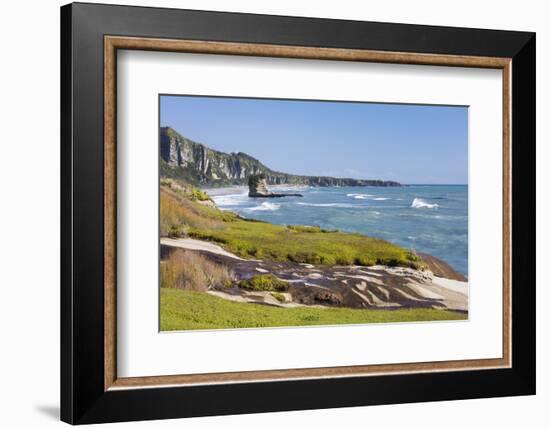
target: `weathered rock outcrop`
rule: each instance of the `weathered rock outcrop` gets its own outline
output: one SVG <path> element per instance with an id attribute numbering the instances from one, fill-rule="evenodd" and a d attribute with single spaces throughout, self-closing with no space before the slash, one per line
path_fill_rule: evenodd
<path id="1" fill-rule="evenodd" d="M 378 180 L 365 180 L 349 178 L 340 178 L 321 176 L 302 176 L 273 171 L 258 160 L 245 153 L 226 153 L 214 150 L 201 143 L 196 142 L 184 137 L 169 127 L 161 127 L 160 132 L 160 160 L 161 176 L 182 179 L 196 185 L 209 186 L 246 185 L 250 176 L 263 174 L 268 185 L 284 184 L 289 185 L 304 185 L 324 187 L 333 186 L 400 186 L 399 182 Z"/>
<path id="2" fill-rule="evenodd" d="M 254 175 L 249 177 L 248 181 L 249 191 L 249 196 L 255 197 L 258 196 L 267 196 L 272 193 L 268 191 L 265 177 L 261 175 Z"/>
<path id="3" fill-rule="evenodd" d="M 304 305 L 318 305 L 332 307 L 367 308 L 373 309 L 428 308 L 450 309 L 464 312 L 468 312 L 468 282 L 445 279 L 435 275 L 429 270 L 421 271 L 403 267 L 373 266 L 333 266 L 313 265 L 290 262 L 278 262 L 263 260 L 246 260 L 206 251 L 199 251 L 202 255 L 231 269 L 235 276 L 237 282 L 261 274 L 271 274 L 290 284 L 285 299 L 287 303 L 281 304 L 276 302 L 270 292 L 253 292 L 236 287 L 219 289 L 216 295 L 232 300 L 281 306 Z M 172 251 L 182 251 L 169 242 L 161 241 L 161 258 L 165 260 Z"/>
<path id="4" fill-rule="evenodd" d="M 265 176 L 260 174 L 261 175 L 251 175 L 248 180 L 249 192 L 249 197 L 253 197 L 274 198 L 290 196 L 293 197 L 302 197 L 303 195 L 296 193 L 275 193 L 268 190 Z"/>
<path id="5" fill-rule="evenodd" d="M 467 281 L 466 277 L 453 269 L 449 264 L 435 257 L 425 253 L 418 253 L 418 254 L 426 264 L 429 270 L 433 272 L 437 276 L 454 280 L 463 281 Z"/>

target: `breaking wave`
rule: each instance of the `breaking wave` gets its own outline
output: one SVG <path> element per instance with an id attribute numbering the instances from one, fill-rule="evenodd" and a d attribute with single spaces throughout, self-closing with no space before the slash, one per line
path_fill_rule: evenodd
<path id="1" fill-rule="evenodd" d="M 411 205 L 411 208 L 437 208 L 440 206 L 437 204 L 431 204 L 420 198 L 414 198 L 414 199 Z"/>
<path id="2" fill-rule="evenodd" d="M 367 194 L 349 193 L 345 196 L 351 197 L 355 199 L 369 199 L 375 195 Z"/>
<path id="3" fill-rule="evenodd" d="M 261 205 L 253 207 L 248 208 L 245 210 L 252 211 L 274 211 L 279 209 L 281 205 L 269 202 L 263 202 Z"/>
<path id="4" fill-rule="evenodd" d="M 392 198 L 386 197 L 374 197 L 376 196 L 371 194 L 355 193 L 349 193 L 345 196 L 350 197 L 351 197 L 355 199 L 368 200 L 382 201 L 386 200 L 390 200 Z"/>
<path id="5" fill-rule="evenodd" d="M 304 206 L 321 207 L 328 207 L 347 208 L 360 208 L 360 206 L 344 203 L 308 203 L 298 202 L 295 204 Z"/>
<path id="6" fill-rule="evenodd" d="M 220 207 L 237 206 L 242 205 L 248 202 L 248 192 L 244 192 L 237 194 L 229 194 L 211 195 L 212 200 Z"/>

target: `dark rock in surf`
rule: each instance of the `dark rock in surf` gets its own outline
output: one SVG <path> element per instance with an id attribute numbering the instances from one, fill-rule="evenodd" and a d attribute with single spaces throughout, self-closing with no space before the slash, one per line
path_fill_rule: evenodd
<path id="1" fill-rule="evenodd" d="M 251 175 L 248 180 L 249 192 L 248 196 L 251 197 L 271 198 L 288 197 L 302 197 L 303 195 L 296 193 L 274 193 L 268 190 L 265 176 L 261 174 L 256 175 Z"/>

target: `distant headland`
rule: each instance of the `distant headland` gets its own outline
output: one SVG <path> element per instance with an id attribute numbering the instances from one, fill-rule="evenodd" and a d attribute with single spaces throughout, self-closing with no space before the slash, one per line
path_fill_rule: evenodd
<path id="1" fill-rule="evenodd" d="M 245 153 L 226 153 L 214 150 L 203 144 L 191 140 L 183 136 L 170 127 L 160 127 L 160 167 L 162 176 L 182 179 L 192 184 L 203 187 L 221 187 L 237 185 L 248 185 L 249 177 L 261 175 L 267 185 L 301 185 L 319 187 L 361 187 L 372 186 L 395 187 L 401 186 L 400 182 L 392 181 L 355 179 L 351 178 L 340 178 L 325 176 L 309 176 L 289 174 L 272 170 L 253 157 Z"/>

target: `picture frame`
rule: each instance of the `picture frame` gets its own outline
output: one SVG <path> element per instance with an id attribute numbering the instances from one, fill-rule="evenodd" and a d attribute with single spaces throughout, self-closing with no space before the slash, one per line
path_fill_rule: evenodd
<path id="1" fill-rule="evenodd" d="M 517 32 L 198 11 L 73 3 L 61 8 L 61 420 L 76 424 L 370 405 L 535 394 L 535 33 Z M 117 50 L 132 50 L 400 64 L 435 65 L 499 69 L 503 72 L 503 287 L 502 358 L 356 366 L 343 366 L 201 374 L 120 378 L 117 374 L 117 256 L 117 180 L 116 155 L 117 113 Z"/>

